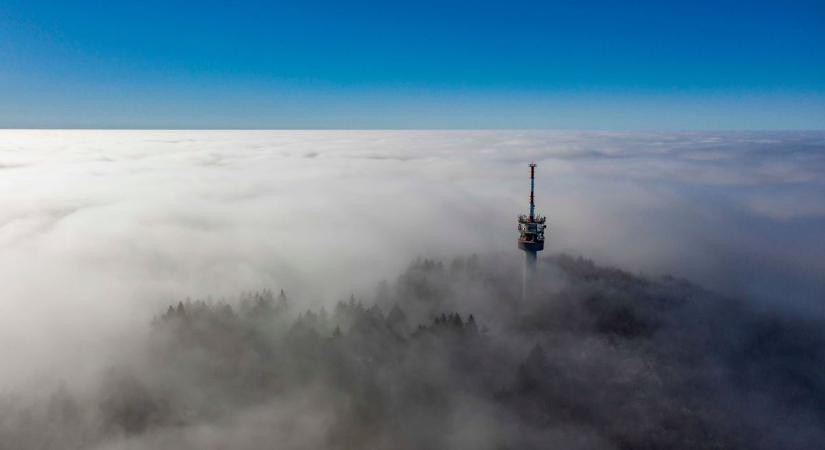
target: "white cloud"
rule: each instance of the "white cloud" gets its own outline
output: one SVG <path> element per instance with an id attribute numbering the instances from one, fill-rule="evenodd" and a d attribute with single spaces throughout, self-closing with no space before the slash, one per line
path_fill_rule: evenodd
<path id="1" fill-rule="evenodd" d="M 333 131 L 1 131 L 0 136 L 0 274 L 0 340 L 10 363 L 0 376 L 0 382 L 46 373 L 88 353 L 105 351 L 105 341 L 145 327 L 147 319 L 162 303 L 187 296 L 232 295 L 243 289 L 270 287 L 301 293 L 306 303 L 332 300 L 392 276 L 413 257 L 492 252 L 515 253 L 514 216 L 527 207 L 527 161 L 539 162 L 537 201 L 552 223 L 549 251 L 569 250 L 636 270 L 679 273 L 721 289 L 752 294 L 753 278 L 781 293 L 793 284 L 801 301 L 822 292 L 816 278 L 825 271 L 825 214 L 821 207 L 825 190 L 825 137 L 820 133 L 763 133 L 665 134 L 499 131 L 462 132 L 424 131 L 387 132 Z"/>

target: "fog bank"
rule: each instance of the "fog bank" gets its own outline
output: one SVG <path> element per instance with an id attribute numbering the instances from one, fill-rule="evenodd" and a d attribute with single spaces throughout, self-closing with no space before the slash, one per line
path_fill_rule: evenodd
<path id="1" fill-rule="evenodd" d="M 509 264 L 521 257 L 515 248 L 515 216 L 527 209 L 527 162 L 538 162 L 537 204 L 550 223 L 548 254 L 583 255 L 636 274 L 683 276 L 715 292 L 710 298 L 735 299 L 748 314 L 824 317 L 825 279 L 825 133 L 623 133 L 518 131 L 21 131 L 0 130 L 0 272 L 4 277 L 0 290 L 0 390 L 24 403 L 54 392 L 42 386 L 63 386 L 75 395 L 97 395 L 100 375 L 115 366 L 156 367 L 144 362 L 146 344 L 156 332 L 151 321 L 169 305 L 189 298 L 216 301 L 237 299 L 240 292 L 265 289 L 290 292 L 296 312 L 333 306 L 351 293 L 372 303 L 379 282 L 397 280 L 416 256 L 448 261 L 455 256 L 477 254 L 485 261 L 500 261 L 499 284 L 507 287 Z M 508 313 L 509 292 L 490 291 L 487 285 L 467 284 L 443 310 L 408 305 L 405 311 L 421 323 L 431 323 L 432 315 L 457 311 L 487 319 Z M 212 428 L 220 421 L 194 421 L 183 436 L 153 427 L 151 446 L 166 445 L 164 439 L 211 439 Z M 485 321 L 500 345 L 531 346 L 516 322 Z M 323 384 L 286 401 L 290 410 L 317 409 L 313 394 L 327 402 L 330 386 Z M 563 279 L 550 263 L 544 276 L 546 308 L 557 308 Z M 491 417 L 474 415 L 477 403 L 497 414 L 499 405 L 471 394 L 457 411 L 482 424 Z M 266 412 L 262 427 L 278 415 L 266 405 L 245 405 L 243 426 L 259 423 L 256 407 Z M 548 432 L 555 436 L 580 436 L 576 419 Z M 312 413 L 297 428 L 334 419 Z M 394 305 L 383 303 L 383 315 Z"/>

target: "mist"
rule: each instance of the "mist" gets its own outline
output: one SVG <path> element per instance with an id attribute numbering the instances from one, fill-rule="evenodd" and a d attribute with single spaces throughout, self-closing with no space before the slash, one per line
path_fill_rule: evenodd
<path id="1" fill-rule="evenodd" d="M 0 358 L 0 441 L 13 448 L 702 448 L 813 448 L 822 443 L 825 305 L 825 132 L 622 133 L 555 131 L 7 131 L 0 131 L 0 274 Z M 540 261 L 539 285 L 531 298 L 520 299 L 520 255 L 515 246 L 515 218 L 527 206 L 527 162 L 537 162 L 537 205 L 550 224 L 548 246 Z"/>

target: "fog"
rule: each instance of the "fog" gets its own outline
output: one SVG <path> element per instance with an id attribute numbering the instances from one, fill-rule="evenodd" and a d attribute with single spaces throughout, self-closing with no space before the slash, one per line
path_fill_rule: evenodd
<path id="1" fill-rule="evenodd" d="M 586 448 L 804 447 L 821 439 L 816 410 L 824 405 L 821 352 L 825 287 L 825 133 L 620 133 L 557 131 L 6 131 L 0 131 L 0 344 L 0 431 L 15 448 L 414 448 Z M 514 217 L 526 210 L 529 161 L 538 163 L 536 203 L 550 225 L 546 255 L 540 266 L 541 289 L 514 311 L 520 279 Z M 373 348 L 367 337 L 395 340 L 358 323 L 387 319 L 398 305 L 409 323 L 392 334 L 400 340 Z M 441 313 L 477 319 L 479 344 L 474 331 L 443 338 Z M 249 302 L 263 297 L 269 309 L 282 288 L 289 298 L 289 312 L 260 314 L 272 321 L 261 324 Z M 147 416 L 117 420 L 122 405 L 153 404 Z M 239 364 L 210 342 L 223 337 L 236 354 L 254 353 Z M 55 441 L 36 440 L 38 418 L 54 424 Z M 64 423 L 44 411 L 71 403 L 74 419 Z M 352 296 L 364 306 L 333 315 L 336 305 Z M 776 431 L 755 444 L 747 433 L 769 425 Z M 303 315 L 323 307 L 333 318 L 322 324 Z M 683 381 L 699 399 L 687 406 Z M 251 383 L 244 377 L 270 377 L 278 381 Z M 559 393 L 580 388 L 578 401 Z M 180 301 L 186 313 L 166 312 Z M 221 316 L 224 305 L 232 305 L 234 315 Z M 411 373 L 432 384 L 414 385 Z M 679 424 L 655 425 L 658 416 Z M 281 360 L 275 371 L 266 358 Z"/>

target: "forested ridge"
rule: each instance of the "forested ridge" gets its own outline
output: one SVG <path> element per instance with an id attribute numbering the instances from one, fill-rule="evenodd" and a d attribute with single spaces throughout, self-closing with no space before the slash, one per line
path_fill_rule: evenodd
<path id="1" fill-rule="evenodd" d="M 79 393 L 62 386 L 38 403 L 24 405 L 7 395 L 0 413 L 0 448 L 252 448 L 505 449 L 546 448 L 573 449 L 822 449 L 825 434 L 825 336 L 822 318 L 807 318 L 751 307 L 745 299 L 724 298 L 677 277 L 652 278 L 598 265 L 586 259 L 561 255 L 541 260 L 539 282 L 530 298 L 522 300 L 519 267 L 490 258 L 456 258 L 449 263 L 419 258 L 392 282 L 383 282 L 365 296 L 347 295 L 330 307 L 303 309 L 300 294 L 268 289 L 240 294 L 237 299 L 185 299 L 174 302 L 152 319 L 152 332 L 139 359 L 107 369 L 92 392 Z"/>

